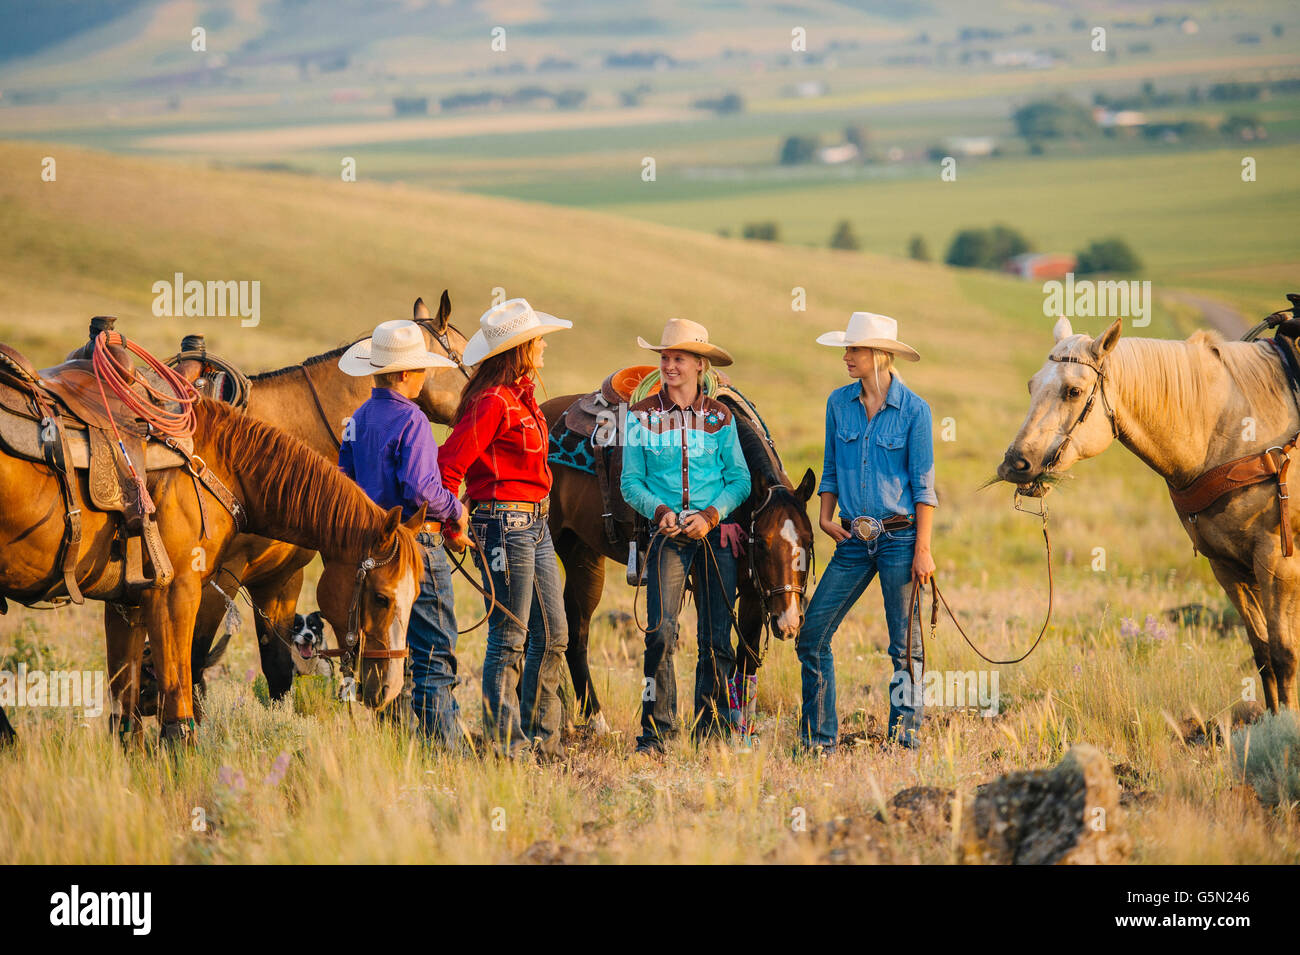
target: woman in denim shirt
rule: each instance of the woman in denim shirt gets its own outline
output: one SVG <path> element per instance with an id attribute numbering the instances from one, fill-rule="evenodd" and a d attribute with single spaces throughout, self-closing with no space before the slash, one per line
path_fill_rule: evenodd
<path id="1" fill-rule="evenodd" d="M 735 657 L 731 639 L 731 618 L 737 590 L 737 566 L 731 549 L 720 541 L 719 522 L 747 498 L 752 487 L 733 416 L 727 406 L 705 395 L 703 381 L 710 364 L 731 365 L 729 353 L 709 342 L 706 328 L 693 322 L 671 319 L 658 346 L 637 338 L 640 346 L 660 353 L 661 391 L 631 405 L 626 421 L 621 486 L 626 502 L 650 521 L 656 532 L 646 557 L 647 621 L 641 736 L 637 739 L 637 753 L 662 753 L 665 741 L 677 733 L 676 688 L 673 655 L 688 573 L 695 569 L 698 654 L 695 683 L 693 734 L 697 740 L 713 735 L 728 737 L 732 726 L 728 687 L 734 673 Z"/>
<path id="2" fill-rule="evenodd" d="M 889 739 L 911 748 L 918 744 L 922 713 L 921 639 L 919 613 L 912 639 L 912 676 L 908 671 L 907 648 L 908 601 L 914 580 L 927 583 L 935 567 L 930 550 L 933 509 L 936 505 L 931 414 L 928 404 L 908 388 L 893 371 L 895 356 L 919 361 L 917 351 L 897 340 L 897 322 L 887 317 L 859 311 L 851 316 L 847 331 L 833 331 L 819 337 L 817 343 L 843 349 L 847 373 L 855 381 L 832 392 L 827 403 L 823 475 L 819 488 L 821 503 L 820 526 L 836 543 L 836 550 L 810 602 L 796 647 L 802 674 L 801 748 L 828 754 L 834 751 L 839 739 L 831 637 L 876 574 L 880 577 L 893 669 L 890 685 Z"/>

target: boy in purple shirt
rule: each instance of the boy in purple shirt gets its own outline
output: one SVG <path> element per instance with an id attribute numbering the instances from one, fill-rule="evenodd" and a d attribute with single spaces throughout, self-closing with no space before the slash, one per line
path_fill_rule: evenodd
<path id="1" fill-rule="evenodd" d="M 375 384 L 370 397 L 345 425 L 338 466 L 382 508 L 401 506 L 404 519 L 426 506 L 426 522 L 416 537 L 423 546 L 425 566 L 420 591 L 411 612 L 407 637 L 411 663 L 412 707 L 422 733 L 448 746 L 457 745 L 465 736 L 454 694 L 457 667 L 455 652 L 457 634 L 450 564 L 442 545 L 444 532 L 462 539 L 467 517 L 459 500 L 443 487 L 438 461 L 438 448 L 428 420 L 412 400 L 421 393 L 428 368 L 456 366 L 451 360 L 427 351 L 423 333 L 413 321 L 396 320 L 378 324 L 372 338 L 355 343 L 339 360 L 340 369 L 353 376 L 373 375 Z"/>

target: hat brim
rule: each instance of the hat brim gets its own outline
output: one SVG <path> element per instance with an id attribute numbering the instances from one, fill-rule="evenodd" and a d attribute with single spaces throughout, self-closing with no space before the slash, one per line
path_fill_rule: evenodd
<path id="1" fill-rule="evenodd" d="M 919 353 L 909 345 L 893 339 L 884 339 L 872 338 L 855 341 L 848 341 L 845 331 L 837 330 L 823 334 L 816 339 L 817 343 L 825 346 L 842 348 L 849 347 L 865 347 L 890 352 L 907 360 L 916 361 L 920 359 Z"/>
<path id="2" fill-rule="evenodd" d="M 339 369 L 353 378 L 409 370 L 436 368 L 457 368 L 456 363 L 444 356 L 425 351 L 415 353 L 383 366 L 373 365 L 371 353 L 372 339 L 368 338 L 351 345 L 338 360 Z"/>
<path id="3" fill-rule="evenodd" d="M 713 344 L 698 342 L 685 342 L 674 345 L 655 345 L 638 336 L 637 342 L 640 347 L 657 352 L 673 350 L 694 354 L 707 359 L 713 364 L 721 366 L 733 365 L 734 361 L 731 355 L 725 350 Z"/>
<path id="4" fill-rule="evenodd" d="M 489 346 L 486 337 L 481 329 L 470 338 L 462 355 L 463 362 L 467 365 L 475 365 L 488 358 L 506 351 L 527 341 L 555 331 L 572 328 L 572 322 L 539 311 L 535 311 L 539 324 L 526 328 L 493 346 Z"/>

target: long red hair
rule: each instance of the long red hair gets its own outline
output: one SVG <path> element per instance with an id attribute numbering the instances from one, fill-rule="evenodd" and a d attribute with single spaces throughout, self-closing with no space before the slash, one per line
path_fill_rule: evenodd
<path id="1" fill-rule="evenodd" d="M 477 369 L 465 386 L 451 423 L 453 427 L 463 418 L 480 394 L 495 386 L 513 384 L 518 378 L 532 374 L 536 369 L 532 357 L 536 339 L 530 339 L 503 352 L 485 359 L 478 365 Z"/>

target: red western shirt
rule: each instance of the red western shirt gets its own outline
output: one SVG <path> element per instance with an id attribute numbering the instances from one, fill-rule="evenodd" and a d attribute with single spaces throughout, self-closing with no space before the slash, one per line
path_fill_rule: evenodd
<path id="1" fill-rule="evenodd" d="M 440 448 L 439 461 L 444 486 L 454 494 L 458 494 L 463 479 L 471 501 L 490 500 L 539 502 L 551 492 L 552 476 L 547 459 L 549 448 L 546 422 L 534 398 L 534 382 L 522 376 L 512 385 L 500 385 L 487 389 L 477 397 Z"/>

